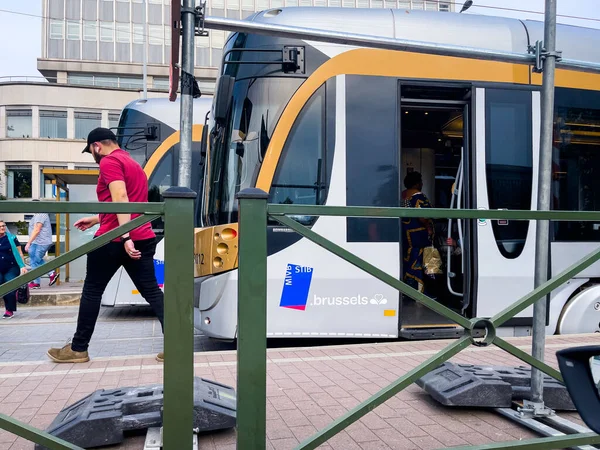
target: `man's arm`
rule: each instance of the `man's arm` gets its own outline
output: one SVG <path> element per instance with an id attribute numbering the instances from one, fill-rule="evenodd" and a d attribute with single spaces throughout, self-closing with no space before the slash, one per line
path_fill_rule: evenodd
<path id="1" fill-rule="evenodd" d="M 125 182 L 120 180 L 116 180 L 109 184 L 109 189 L 111 194 L 112 202 L 129 202 L 128 196 L 126 188 Z M 117 214 L 119 225 L 123 225 L 127 223 L 131 220 L 131 214 Z M 124 237 L 128 237 L 130 233 L 127 233 L 122 236 Z"/>
<path id="2" fill-rule="evenodd" d="M 27 245 L 28 245 L 32 244 L 39 234 L 42 228 L 42 224 L 41 222 L 37 222 L 34 226 L 33 232 L 32 233 L 29 237 L 29 239 Z"/>

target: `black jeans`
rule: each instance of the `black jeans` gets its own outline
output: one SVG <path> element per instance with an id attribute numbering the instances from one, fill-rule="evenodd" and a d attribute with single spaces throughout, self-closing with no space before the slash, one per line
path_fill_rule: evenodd
<path id="1" fill-rule="evenodd" d="M 123 266 L 131 278 L 138 291 L 153 309 L 164 331 L 164 296 L 156 280 L 153 258 L 156 247 L 156 239 L 134 241 L 135 246 L 141 253 L 141 258 L 137 260 L 130 259 L 121 242 L 112 242 L 88 254 L 87 258 L 86 277 L 80 303 L 77 327 L 71 346 L 73 351 L 86 351 L 94 331 L 100 308 L 102 296 L 109 282 L 118 269 Z"/>
<path id="2" fill-rule="evenodd" d="M 14 279 L 20 275 L 20 268 L 16 264 L 0 272 L 0 285 L 6 282 L 10 281 Z M 4 296 L 5 309 L 10 312 L 14 312 L 17 310 L 16 291 L 12 291 Z"/>

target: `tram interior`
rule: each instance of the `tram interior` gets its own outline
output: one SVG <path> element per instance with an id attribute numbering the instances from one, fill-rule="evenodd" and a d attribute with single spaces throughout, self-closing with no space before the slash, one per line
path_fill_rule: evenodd
<path id="1" fill-rule="evenodd" d="M 430 100 L 426 103 L 419 103 L 415 101 L 403 102 L 401 110 L 402 181 L 408 172 L 416 171 L 421 173 L 423 181 L 423 192 L 435 208 L 450 208 L 453 189 L 459 185 L 456 181 L 462 154 L 464 128 L 463 105 L 435 104 Z M 459 238 L 457 221 L 453 220 L 450 225 L 453 245 L 447 245 L 449 219 L 434 219 L 434 245 L 439 251 L 442 261 L 442 274 L 431 276 L 424 275 L 425 293 L 446 306 L 460 313 L 462 309 L 462 296 L 456 295 L 464 292 L 462 267 L 467 265 L 466 254 L 461 255 L 463 242 Z M 405 297 L 402 302 L 401 327 L 432 327 L 451 323 L 441 316 L 411 299 Z M 450 251 L 450 268 L 446 257 Z M 461 203 L 464 207 L 464 188 Z M 455 196 L 453 209 L 457 208 Z M 402 184 L 401 189 L 406 189 Z"/>

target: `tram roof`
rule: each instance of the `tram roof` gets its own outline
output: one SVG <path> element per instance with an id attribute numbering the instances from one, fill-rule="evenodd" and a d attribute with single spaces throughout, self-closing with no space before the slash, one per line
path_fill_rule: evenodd
<path id="1" fill-rule="evenodd" d="M 495 50 L 525 53 L 529 45 L 539 40 L 543 42 L 544 22 L 473 14 L 462 14 L 446 12 L 392 9 L 338 8 L 310 7 L 289 7 L 265 10 L 250 16 L 246 20 L 265 23 L 361 34 L 383 37 L 474 47 Z M 557 23 L 557 49 L 562 52 L 562 58 L 600 63 L 600 30 Z M 329 45 L 339 46 L 339 44 L 331 44 L 319 43 L 318 46 Z"/>
<path id="2" fill-rule="evenodd" d="M 139 99 L 132 101 L 126 105 L 124 109 L 133 109 L 152 117 L 170 126 L 174 129 L 179 129 L 180 106 L 179 97 L 173 103 L 167 98 L 161 98 Z M 205 115 L 211 108 L 213 96 L 204 95 L 193 100 L 193 107 L 194 123 L 203 123 Z"/>

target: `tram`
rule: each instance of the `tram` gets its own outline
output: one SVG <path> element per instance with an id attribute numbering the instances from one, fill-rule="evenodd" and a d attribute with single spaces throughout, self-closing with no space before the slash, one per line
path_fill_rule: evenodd
<path id="1" fill-rule="evenodd" d="M 127 104 L 121 113 L 116 133 L 120 147 L 128 152 L 143 168 L 148 178 L 150 202 L 163 202 L 162 193 L 169 188 L 177 185 L 180 135 L 180 101 L 171 102 L 166 98 L 137 99 Z M 202 166 L 203 160 L 201 139 L 205 121 L 212 104 L 212 96 L 203 96 L 193 100 L 193 111 L 192 178 L 197 184 L 196 189 L 201 188 L 203 171 Z M 116 306 L 147 305 L 125 270 L 121 267 L 110 281 L 102 298 L 102 306 Z M 164 232 L 162 219 L 157 219 L 151 223 L 158 241 L 154 259 L 155 271 L 159 285 L 163 289 L 164 279 Z M 197 227 L 202 225 L 199 209 L 195 219 Z"/>
<path id="2" fill-rule="evenodd" d="M 228 37 L 209 124 L 210 148 L 204 176 L 203 226 L 195 231 L 195 326 L 209 337 L 228 340 L 237 338 L 238 191 L 253 186 L 269 194 L 269 204 L 403 207 L 404 180 L 420 172 L 423 192 L 435 208 L 535 210 L 538 185 L 541 75 L 527 65 L 376 49 L 234 32 Z M 289 338 L 314 337 L 427 339 L 457 336 L 463 329 L 380 281 L 274 221 L 268 223 L 267 337 Z M 445 262 L 442 274 L 425 281 L 432 297 L 466 317 L 490 317 L 534 289 L 535 222 L 491 220 L 438 220 L 433 224 L 434 242 Z M 293 7 L 266 10 L 246 19 L 258 22 L 524 53 L 536 40 L 543 40 L 543 23 L 497 17 L 404 10 Z M 580 211 L 600 209 L 600 75 L 560 69 L 556 74 L 552 209 Z M 294 217 L 299 222 L 398 279 L 405 279 L 412 266 L 406 252 L 401 221 L 392 218 Z M 600 264 L 594 264 L 551 294 L 547 334 L 600 332 Z M 600 245 L 600 223 L 560 222 L 552 224 L 551 267 L 554 276 Z M 557 25 L 557 47 L 565 58 L 600 63 L 600 30 Z M 530 335 L 532 323 L 532 306 L 497 330 L 501 336 Z"/>

